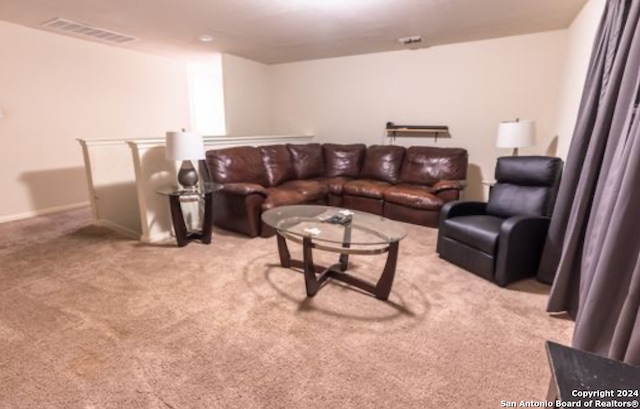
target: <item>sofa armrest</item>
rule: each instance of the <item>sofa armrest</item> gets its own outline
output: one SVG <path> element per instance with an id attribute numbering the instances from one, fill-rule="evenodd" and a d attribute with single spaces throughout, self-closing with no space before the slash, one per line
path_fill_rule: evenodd
<path id="1" fill-rule="evenodd" d="M 212 207 L 213 209 L 213 224 L 224 229 L 252 237 L 260 236 L 262 205 L 266 197 L 260 193 L 260 189 L 252 189 L 250 184 L 241 184 L 225 184 L 225 188 L 213 193 Z M 231 185 L 230 189 L 226 188 Z M 259 185 L 252 185 L 260 187 Z"/>
<path id="2" fill-rule="evenodd" d="M 257 184 L 249 183 L 228 183 L 224 185 L 223 190 L 226 192 L 239 195 L 246 196 L 255 193 L 265 196 L 267 195 L 266 189 L 262 186 Z"/>
<path id="3" fill-rule="evenodd" d="M 431 187 L 432 191 L 437 194 L 442 191 L 449 190 L 455 190 L 462 191 L 466 185 L 466 181 L 462 180 L 441 180 L 435 184 Z"/>
<path id="4" fill-rule="evenodd" d="M 529 276 L 534 276 L 537 272 L 551 218 L 540 216 L 518 215 L 507 219 L 502 223 L 498 245 L 499 249 L 495 272 L 495 280 L 497 284 L 503 287 L 510 283 Z"/>
<path id="5" fill-rule="evenodd" d="M 466 182 L 462 180 L 441 180 L 432 186 L 431 189 L 432 193 L 434 194 L 446 203 L 452 201 L 460 199 L 461 190 L 462 191 L 466 185 Z"/>

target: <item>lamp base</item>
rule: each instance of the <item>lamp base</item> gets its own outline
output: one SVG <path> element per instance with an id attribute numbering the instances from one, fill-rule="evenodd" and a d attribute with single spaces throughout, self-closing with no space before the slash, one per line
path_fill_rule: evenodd
<path id="1" fill-rule="evenodd" d="M 198 178 L 198 173 L 189 160 L 184 160 L 178 173 L 178 182 L 182 185 L 184 189 L 190 190 L 194 190 L 197 188 Z"/>

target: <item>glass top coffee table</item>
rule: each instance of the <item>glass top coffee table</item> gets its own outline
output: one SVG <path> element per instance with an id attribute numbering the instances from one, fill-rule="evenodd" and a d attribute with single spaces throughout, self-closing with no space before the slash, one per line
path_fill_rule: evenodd
<path id="1" fill-rule="evenodd" d="M 326 206 L 308 205 L 296 205 L 273 208 L 263 213 L 262 218 L 263 222 L 277 230 L 277 241 L 281 265 L 286 268 L 294 267 L 303 269 L 307 296 L 313 297 L 327 279 L 331 278 L 348 284 L 370 293 L 379 299 L 387 300 L 391 290 L 397 264 L 399 241 L 407 235 L 403 225 L 383 217 L 363 212 Z M 382 273 L 376 285 L 346 273 L 349 255 L 372 255 L 388 253 L 386 262 Z M 340 254 L 338 263 L 327 268 L 316 266 L 313 261 L 312 249 L 334 252 Z M 287 240 L 303 244 L 303 260 L 292 260 L 287 245 Z"/>

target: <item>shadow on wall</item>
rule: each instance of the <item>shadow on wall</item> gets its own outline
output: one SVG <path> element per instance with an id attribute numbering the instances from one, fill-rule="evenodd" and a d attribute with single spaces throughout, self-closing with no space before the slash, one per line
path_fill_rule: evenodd
<path id="1" fill-rule="evenodd" d="M 74 167 L 49 170 L 35 171 L 31 171 L 22 173 L 20 180 L 28 186 L 30 191 L 32 207 L 33 210 L 45 210 L 57 207 L 76 204 L 88 201 L 88 190 L 85 171 L 83 167 Z"/>
<path id="2" fill-rule="evenodd" d="M 138 206 L 138 202 L 136 184 L 133 182 L 117 183 L 94 186 L 96 211 L 96 219 L 103 225 L 109 227 L 122 229 L 127 233 L 136 238 L 140 237 L 141 231 L 140 214 Z"/>
<path id="3" fill-rule="evenodd" d="M 172 228 L 171 216 L 168 197 L 156 193 L 157 190 L 164 187 L 177 185 L 177 163 L 166 159 L 165 154 L 165 149 L 157 147 L 142 152 L 140 160 L 141 172 L 145 181 L 144 193 L 147 197 L 145 198 L 148 233 L 152 235 L 162 232 L 170 232 Z"/>
<path id="4" fill-rule="evenodd" d="M 548 156 L 555 157 L 557 156 L 558 146 L 558 136 L 556 135 L 550 142 L 546 150 L 545 155 Z"/>
<path id="5" fill-rule="evenodd" d="M 486 200 L 485 193 L 485 187 L 482 183 L 483 178 L 482 171 L 480 166 L 476 164 L 471 163 L 468 165 L 467 176 L 467 187 L 465 188 L 462 200 L 478 200 L 482 201 Z"/>

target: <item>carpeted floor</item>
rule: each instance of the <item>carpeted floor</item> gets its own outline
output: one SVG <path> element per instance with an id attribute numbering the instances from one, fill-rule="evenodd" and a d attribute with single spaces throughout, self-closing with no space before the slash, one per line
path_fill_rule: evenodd
<path id="1" fill-rule="evenodd" d="M 568 343 L 573 323 L 544 313 L 548 287 L 529 279 L 503 289 L 440 260 L 435 253 L 435 230 L 407 224 L 409 236 L 401 242 L 397 274 L 389 303 L 339 285 L 327 284 L 314 299 L 306 299 L 302 274 L 279 267 L 275 239 L 250 239 L 217 230 L 210 246 L 193 243 L 182 249 L 171 244 L 145 245 L 92 225 L 87 209 L 0 225 L 0 408 L 173 408 L 499 408 L 501 401 L 544 400 L 549 377 L 544 340 Z M 352 257 L 352 269 L 362 275 L 377 274 L 384 264 L 384 256 Z M 317 263 L 333 261 L 335 255 L 315 253 Z M 292 247 L 294 257 L 300 251 Z"/>

